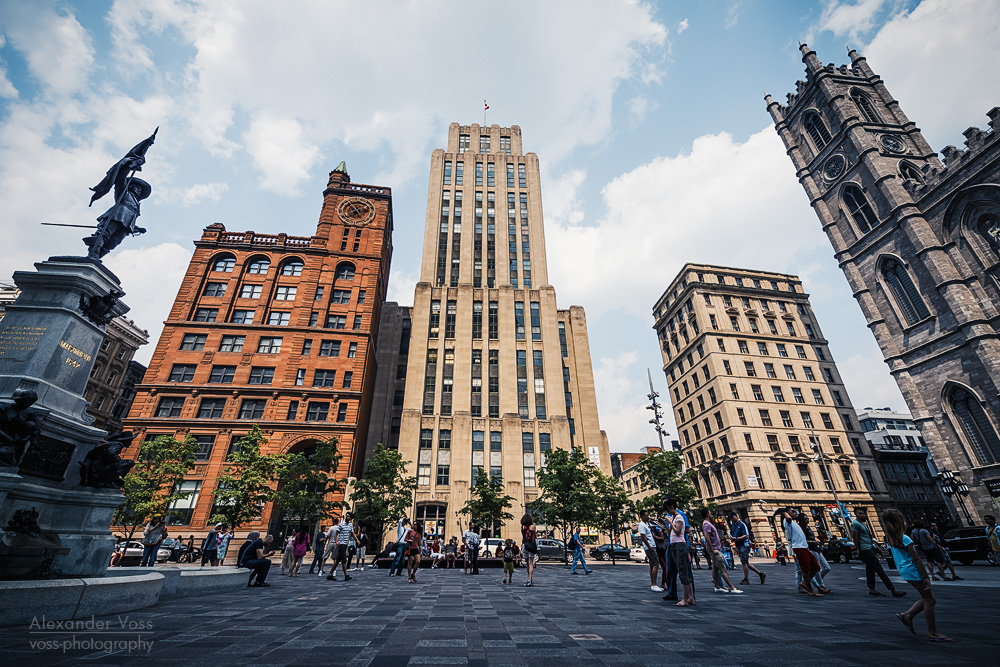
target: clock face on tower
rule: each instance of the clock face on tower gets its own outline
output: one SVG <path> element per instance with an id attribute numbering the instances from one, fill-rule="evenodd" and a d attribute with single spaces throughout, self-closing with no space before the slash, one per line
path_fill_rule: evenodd
<path id="1" fill-rule="evenodd" d="M 346 224 L 361 226 L 367 225 L 373 221 L 375 216 L 375 208 L 368 200 L 358 197 L 348 197 L 341 201 L 337 210 L 339 218 Z"/>

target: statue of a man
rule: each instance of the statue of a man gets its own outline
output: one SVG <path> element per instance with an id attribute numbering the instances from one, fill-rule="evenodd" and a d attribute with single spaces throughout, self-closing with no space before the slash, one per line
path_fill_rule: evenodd
<path id="1" fill-rule="evenodd" d="M 134 439 L 135 435 L 132 431 L 126 431 L 116 436 L 109 436 L 105 442 L 94 447 L 80 464 L 81 468 L 81 486 L 112 488 L 121 488 L 124 478 L 135 464 L 133 460 L 119 458 L 122 451 Z"/>
<path id="2" fill-rule="evenodd" d="M 143 234 L 146 230 L 136 224 L 140 211 L 140 202 L 151 194 L 151 186 L 145 181 L 134 176 L 136 171 L 140 171 L 145 161 L 145 153 L 154 142 L 158 128 L 152 135 L 134 147 L 117 163 L 110 168 L 101 182 L 90 190 L 94 192 L 90 204 L 102 197 L 114 188 L 115 204 L 98 218 L 98 228 L 91 236 L 84 239 L 84 243 L 89 247 L 88 258 L 99 260 L 117 247 L 127 235 Z"/>
<path id="3" fill-rule="evenodd" d="M 39 399 L 35 391 L 19 389 L 12 395 L 13 403 L 0 409 L 0 465 L 15 466 L 19 464 L 27 447 L 39 434 L 40 428 L 33 415 L 27 409 Z"/>

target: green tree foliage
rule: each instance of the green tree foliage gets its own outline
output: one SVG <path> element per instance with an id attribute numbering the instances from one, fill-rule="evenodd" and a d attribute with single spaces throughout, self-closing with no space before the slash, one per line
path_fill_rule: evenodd
<path id="1" fill-rule="evenodd" d="M 122 489 L 124 500 L 115 513 L 113 522 L 124 529 L 126 539 L 130 541 L 139 528 L 154 516 L 166 516 L 170 514 L 169 506 L 174 502 L 190 496 L 190 492 L 180 492 L 179 488 L 185 474 L 193 468 L 200 445 L 190 436 L 183 441 L 179 441 L 169 436 L 161 435 L 152 440 L 140 443 L 136 464 L 125 477 Z"/>
<path id="2" fill-rule="evenodd" d="M 661 451 L 644 457 L 637 463 L 637 472 L 643 478 L 645 485 L 658 491 L 640 502 L 639 508 L 657 512 L 662 511 L 662 501 L 667 498 L 676 498 L 679 507 L 687 507 L 698 494 L 692 482 L 696 473 L 693 471 L 683 472 L 683 460 L 679 452 L 671 451 Z"/>
<path id="3" fill-rule="evenodd" d="M 277 489 L 269 497 L 281 511 L 285 521 L 295 524 L 313 524 L 333 515 L 334 511 L 344 506 L 344 502 L 329 500 L 328 495 L 343 491 L 344 479 L 334 477 L 342 457 L 337 448 L 338 440 L 334 437 L 318 443 L 314 452 L 308 455 L 300 453 L 287 453 L 279 456 L 276 473 Z"/>
<path id="4" fill-rule="evenodd" d="M 417 486 L 416 477 L 406 475 L 407 464 L 398 451 L 384 446 L 379 442 L 372 457 L 368 460 L 364 475 L 355 483 L 350 496 L 350 501 L 355 504 L 355 519 L 357 523 L 367 526 L 372 543 L 372 549 L 380 547 L 387 526 L 407 514 L 413 500 L 413 494 Z"/>
<path id="5" fill-rule="evenodd" d="M 590 520 L 590 524 L 611 536 L 612 545 L 616 542 L 618 536 L 630 533 L 630 525 L 635 512 L 635 505 L 628 497 L 626 489 L 615 479 L 598 471 L 594 479 L 594 487 L 596 510 L 594 516 Z M 611 554 L 613 564 L 615 559 L 613 548 Z"/>
<path id="6" fill-rule="evenodd" d="M 477 469 L 475 482 L 470 490 L 470 498 L 458 512 L 469 517 L 471 522 L 480 527 L 494 528 L 497 524 L 501 525 L 506 521 L 510 521 L 515 518 L 509 511 L 515 499 L 505 493 L 505 488 L 501 476 L 488 476 L 481 467 Z"/>
<path id="7" fill-rule="evenodd" d="M 261 450 L 267 441 L 258 427 L 254 425 L 249 433 L 240 438 L 227 459 L 213 496 L 215 512 L 210 520 L 216 522 L 224 522 L 235 529 L 261 516 L 265 505 L 272 497 L 272 488 L 281 459 L 280 455 L 263 454 Z"/>
<path id="8" fill-rule="evenodd" d="M 538 512 L 547 524 L 559 527 L 566 543 L 576 528 L 584 523 L 589 523 L 593 520 L 596 509 L 596 497 L 593 486 L 594 478 L 599 471 L 593 466 L 582 448 L 575 448 L 571 450 L 554 449 L 546 453 L 545 467 L 540 469 L 537 475 L 538 485 L 542 492 L 538 501 L 532 503 L 531 512 Z"/>

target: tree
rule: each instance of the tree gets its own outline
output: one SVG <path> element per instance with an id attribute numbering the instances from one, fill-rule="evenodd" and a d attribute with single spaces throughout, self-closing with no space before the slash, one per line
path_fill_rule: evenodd
<path id="1" fill-rule="evenodd" d="M 675 451 L 662 451 L 642 457 L 637 465 L 637 472 L 648 487 L 657 491 L 639 503 L 639 508 L 658 512 L 662 510 L 662 500 L 669 498 L 675 499 L 679 507 L 686 508 L 699 493 L 692 482 L 696 474 L 694 471 L 683 472 L 683 460 L 680 453 Z"/>
<path id="2" fill-rule="evenodd" d="M 351 493 L 350 500 L 355 506 L 354 515 L 358 524 L 363 524 L 368 527 L 373 549 L 381 546 L 381 542 L 388 525 L 406 514 L 411 506 L 414 492 L 417 486 L 416 477 L 406 475 L 407 464 L 398 451 L 384 446 L 379 442 L 373 455 L 368 461 L 364 476 L 356 482 Z"/>
<path id="3" fill-rule="evenodd" d="M 189 496 L 192 492 L 181 492 L 180 487 L 184 477 L 194 466 L 197 452 L 200 446 L 194 438 L 189 436 L 182 442 L 169 436 L 161 435 L 150 441 L 140 442 L 136 464 L 124 478 L 122 489 L 124 500 L 115 513 L 112 523 L 123 527 L 126 540 L 131 540 L 137 530 L 153 517 L 171 515 L 170 505 Z"/>
<path id="4" fill-rule="evenodd" d="M 470 498 L 457 513 L 469 516 L 471 522 L 479 526 L 487 525 L 493 527 L 506 521 L 510 521 L 515 518 L 509 511 L 515 499 L 505 493 L 504 484 L 500 476 L 487 475 L 481 466 L 476 471 L 476 481 L 470 489 Z"/>
<path id="5" fill-rule="evenodd" d="M 542 492 L 539 500 L 532 504 L 532 510 L 540 513 L 548 524 L 560 527 L 565 543 L 564 547 L 568 549 L 568 540 L 576 527 L 593 518 L 596 506 L 596 499 L 593 488 L 593 480 L 597 470 L 590 462 L 583 448 L 575 448 L 571 450 L 553 449 L 546 454 L 545 466 L 538 471 L 538 485 Z"/>
<path id="6" fill-rule="evenodd" d="M 248 433 L 239 439 L 226 461 L 226 465 L 218 479 L 218 485 L 213 495 L 214 509 L 210 521 L 226 523 L 235 530 L 241 526 L 261 516 L 265 505 L 272 497 L 272 488 L 280 460 L 280 455 L 261 454 L 261 447 L 267 442 L 258 426 L 254 425 Z"/>
<path id="7" fill-rule="evenodd" d="M 270 494 L 270 498 L 280 509 L 285 520 L 294 523 L 312 524 L 332 516 L 335 510 L 344 506 L 344 502 L 329 500 L 328 495 L 343 491 L 344 480 L 334 476 L 342 457 L 337 448 L 337 439 L 333 437 L 319 443 L 312 454 L 288 453 L 279 456 L 276 470 L 277 490 Z"/>
<path id="8" fill-rule="evenodd" d="M 594 490 L 596 502 L 596 511 L 591 521 L 592 525 L 600 530 L 610 534 L 612 545 L 616 543 L 616 537 L 627 531 L 635 512 L 635 505 L 628 497 L 626 489 L 613 477 L 597 472 L 594 481 Z M 612 547 L 611 554 L 613 565 L 615 561 L 615 553 Z"/>

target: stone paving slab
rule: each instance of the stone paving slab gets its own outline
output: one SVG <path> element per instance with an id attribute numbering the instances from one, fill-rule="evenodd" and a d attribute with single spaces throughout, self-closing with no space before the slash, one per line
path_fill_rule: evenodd
<path id="1" fill-rule="evenodd" d="M 995 630 L 1000 604 L 1000 569 L 984 565 L 960 568 L 967 581 L 934 583 L 940 630 L 959 640 L 953 645 L 928 643 L 921 618 L 915 624 L 921 635 L 912 636 L 893 615 L 914 601 L 915 592 L 900 581 L 906 599 L 868 597 L 860 565 L 835 565 L 826 582 L 836 593 L 819 600 L 795 593 L 794 568 L 767 564 L 768 584 L 747 586 L 744 596 L 714 594 L 707 571 L 695 571 L 699 604 L 694 608 L 676 608 L 649 589 L 645 565 L 598 565 L 591 576 L 569 576 L 567 566 L 546 563 L 536 572 L 536 587 L 524 588 L 522 570 L 515 585 L 501 585 L 498 572 L 466 577 L 460 570 L 421 571 L 417 585 L 376 570 L 355 573 L 352 582 L 329 582 L 317 577 L 269 577 L 272 587 L 167 601 L 139 611 L 103 618 L 110 630 L 42 633 L 27 627 L 0 628 L 0 648 L 8 665 L 131 665 L 153 661 L 191 667 L 227 665 L 338 665 L 384 667 L 411 665 L 467 665 L 471 667 L 611 665 L 778 667 L 885 665 L 995 665 L 1000 646 Z M 48 650 L 36 645 L 51 641 Z"/>

